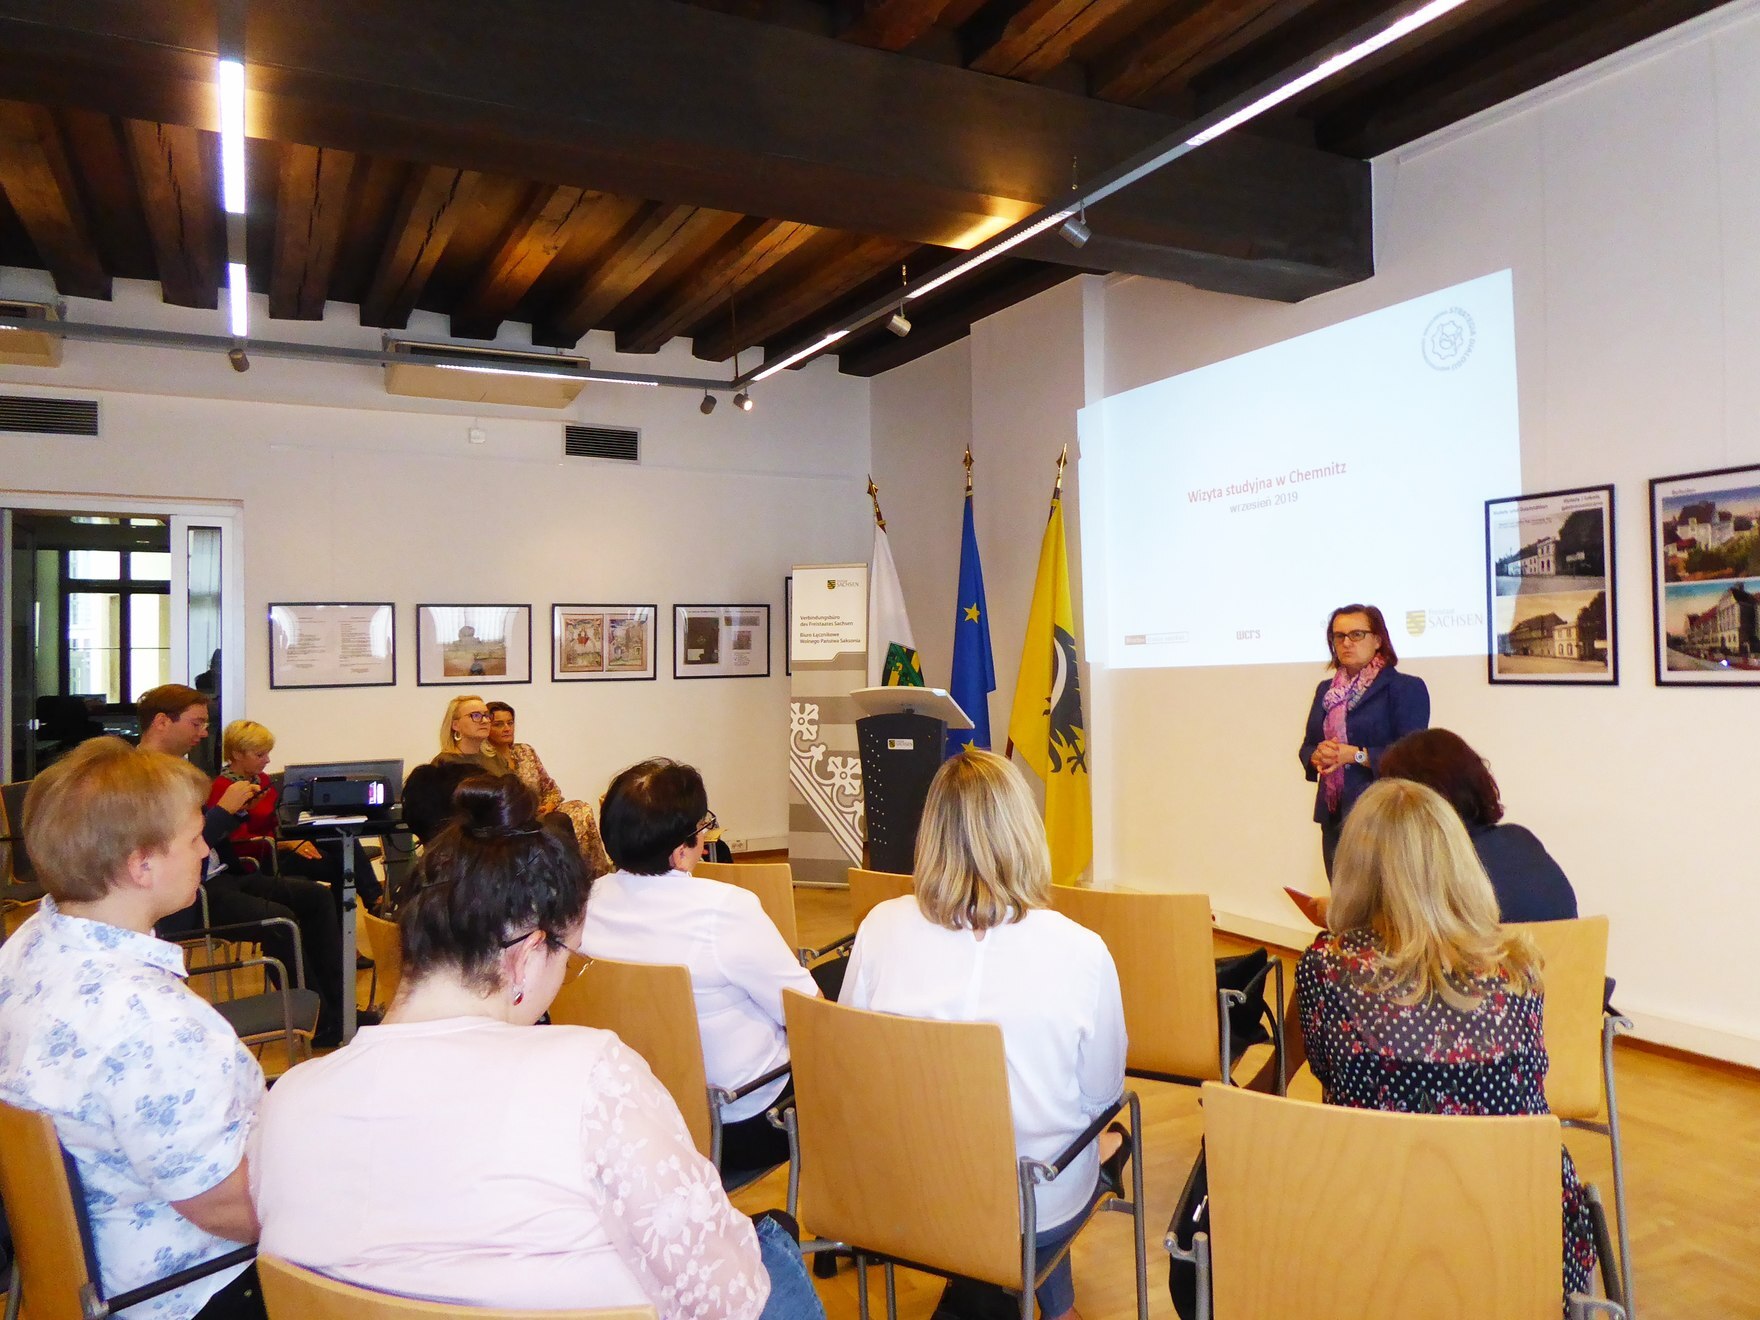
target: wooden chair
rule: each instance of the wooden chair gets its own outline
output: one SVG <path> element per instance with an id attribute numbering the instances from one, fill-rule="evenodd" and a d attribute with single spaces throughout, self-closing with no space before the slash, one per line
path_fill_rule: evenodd
<path id="1" fill-rule="evenodd" d="M 914 893 L 914 876 L 906 874 L 868 870 L 851 866 L 848 872 L 848 887 L 854 928 L 859 929 L 869 912 L 881 902 Z"/>
<path id="2" fill-rule="evenodd" d="M 262 1256 L 257 1265 L 265 1308 L 271 1320 L 655 1320 L 657 1312 L 647 1305 L 586 1310 L 530 1310 L 469 1307 L 384 1293 L 334 1280 L 273 1256 Z"/>
<path id="3" fill-rule="evenodd" d="M 1545 999 L 1544 1036 L 1549 1062 L 1545 1088 L 1549 1109 L 1568 1127 L 1593 1131 L 1610 1140 L 1622 1299 L 1628 1311 L 1635 1314 L 1625 1181 L 1612 1047 L 1617 1033 L 1633 1028 L 1630 1020 L 1605 1010 L 1605 981 L 1609 923 L 1605 915 L 1571 920 L 1511 924 L 1531 938 L 1542 955 Z"/>
<path id="4" fill-rule="evenodd" d="M 1192 1252 L 1169 1251 L 1197 1265 L 1200 1318 L 1220 1320 L 1300 1315 L 1306 1320 L 1440 1320 L 1479 1315 L 1504 1320 L 1558 1320 L 1563 1265 L 1559 1121 L 1553 1116 L 1479 1117 L 1403 1114 L 1320 1105 L 1207 1083 L 1203 1095 L 1211 1231 L 1196 1235 Z M 1626 1315 L 1618 1303 L 1574 1296 L 1570 1314 Z"/>
<path id="5" fill-rule="evenodd" d="M 566 982 L 549 1009 L 552 1023 L 585 1026 L 611 1031 L 643 1058 L 676 1103 L 697 1149 L 719 1167 L 721 1152 L 721 1108 L 787 1074 L 788 1064 L 771 1071 L 733 1091 L 707 1084 L 701 1039 L 689 973 L 685 966 L 628 963 L 605 959 L 584 960 L 577 956 L 570 958 L 570 969 L 580 971 Z"/>
<path id="6" fill-rule="evenodd" d="M 147 1285 L 105 1298 L 98 1263 L 91 1249 L 91 1232 L 76 1166 L 60 1145 L 52 1120 L 46 1114 L 0 1103 L 0 1201 L 13 1208 L 9 1221 L 16 1252 L 7 1303 L 7 1317 L 15 1319 L 20 1301 L 28 1299 L 28 1320 L 98 1320 L 249 1259 L 256 1253 L 247 1245 Z"/>
<path id="7" fill-rule="evenodd" d="M 400 931 L 396 922 L 370 913 L 363 904 L 357 907 L 357 916 L 366 939 L 368 955 L 373 964 L 369 995 L 369 1002 L 376 1005 L 379 1001 L 380 986 L 383 981 L 384 1003 L 388 1006 L 394 999 L 401 980 L 401 952 Z"/>
<path id="8" fill-rule="evenodd" d="M 856 1258 L 860 1314 L 868 1317 L 867 1262 L 884 1264 L 889 1317 L 895 1314 L 894 1265 L 992 1283 L 1019 1294 L 1022 1320 L 1034 1317 L 1033 1290 L 1068 1249 L 1048 1261 L 1037 1258 L 1035 1186 L 1059 1176 L 1122 1109 L 1130 1109 L 1132 1195 L 1129 1200 L 1101 1197 L 1096 1208 L 1131 1214 L 1136 1238 L 1138 1320 L 1148 1315 L 1140 1115 L 1136 1095 L 1127 1091 L 1050 1163 L 1016 1156 L 1002 1033 L 996 1024 L 935 1021 L 864 1011 L 786 991 L 784 1001 L 795 1074 L 795 1103 L 787 1115 L 792 1147 L 790 1207 L 826 1241 L 814 1245 L 847 1247 Z"/>
<path id="9" fill-rule="evenodd" d="M 1111 953 L 1118 972 L 1128 1035 L 1127 1071 L 1132 1076 L 1192 1084 L 1232 1080 L 1233 1069 L 1247 1046 L 1233 1038 L 1228 1009 L 1252 993 L 1217 987 L 1211 907 L 1207 896 L 1087 889 L 1059 885 L 1052 888 L 1052 909 L 1100 935 Z M 1279 1095 L 1285 1090 L 1283 1032 L 1284 987 L 1282 962 L 1272 957 L 1266 970 L 1274 976 L 1273 1035 Z M 1262 988 L 1264 972 L 1254 984 Z"/>
<path id="10" fill-rule="evenodd" d="M 803 967 L 845 947 L 853 940 L 853 935 L 820 949 L 802 947 L 799 935 L 791 866 L 787 863 L 732 863 L 700 862 L 691 870 L 695 876 L 731 884 L 753 893 L 782 936 L 789 949 L 794 950 Z"/>

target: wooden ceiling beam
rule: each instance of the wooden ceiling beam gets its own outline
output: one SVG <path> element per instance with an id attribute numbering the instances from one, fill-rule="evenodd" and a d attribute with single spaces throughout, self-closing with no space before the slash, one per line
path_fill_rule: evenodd
<path id="1" fill-rule="evenodd" d="M 882 237 L 903 243 L 968 249 L 1013 219 L 1068 195 L 1071 161 L 1096 174 L 1177 132 L 1179 119 L 685 5 L 639 0 L 594 0 L 589 21 L 560 22 L 550 0 L 502 0 L 487 26 L 473 0 L 431 0 L 423 9 L 423 40 L 410 41 L 406 7 L 395 0 L 307 0 L 299 6 L 252 6 L 250 131 L 266 137 L 511 176 Z M 1206 166 L 1163 171 L 1120 195 L 1113 207 L 1129 219 L 1137 254 L 1158 247 L 1187 253 L 1196 267 L 1225 268 L 1230 288 L 1251 287 L 1254 268 L 1233 253 L 1299 249 L 1314 259 L 1313 293 L 1361 279 L 1370 267 L 1369 176 L 1358 163 L 1306 147 L 1232 134 L 1199 153 Z M 206 125 L 212 122 L 212 12 L 209 0 L 89 0 L 77 7 L 46 0 L 0 0 L 0 83 L 49 104 L 83 104 L 121 114 Z M 1313 192 L 1355 191 L 1361 204 L 1316 212 L 1308 202 Z M 860 21 L 901 18 L 911 6 L 864 8 Z M 1092 260 L 1073 248 L 1045 257 L 1081 268 Z M 944 22 L 963 0 L 936 11 Z"/>
<path id="2" fill-rule="evenodd" d="M 0 180 L 12 209 L 54 279 L 58 291 L 65 295 L 108 300 L 111 296 L 111 277 L 102 260 L 72 176 L 62 139 L 49 112 L 41 107 L 0 100 Z"/>
<path id="3" fill-rule="evenodd" d="M 278 166 L 268 314 L 276 319 L 321 320 L 348 212 L 349 188 L 356 162 L 352 152 L 283 143 Z"/>
<path id="4" fill-rule="evenodd" d="M 492 339 L 504 321 L 559 254 L 578 233 L 587 217 L 606 199 L 601 194 L 577 187 L 539 185 L 496 251 L 483 266 L 478 278 L 451 311 L 451 327 L 454 337 Z"/>
<path id="5" fill-rule="evenodd" d="M 627 228 L 600 263 L 571 295 L 549 310 L 534 325 L 534 342 L 550 346 L 571 347 L 591 329 L 598 328 L 667 264 L 686 252 L 702 253 L 726 236 L 742 219 L 739 215 L 702 208 L 656 204 Z"/>
<path id="6" fill-rule="evenodd" d="M 754 219 L 744 222 L 729 235 L 729 240 L 655 304 L 639 320 L 617 331 L 616 342 L 619 352 L 654 353 L 687 328 L 708 318 L 716 308 L 728 301 L 822 231 L 796 222 Z"/>
<path id="7" fill-rule="evenodd" d="M 885 51 L 902 51 L 926 35 L 949 6 L 950 0 L 849 0 L 844 6 L 845 16 L 836 33 L 841 40 Z"/>
<path id="8" fill-rule="evenodd" d="M 889 239 L 834 235 L 811 250 L 812 260 L 781 265 L 753 298 L 736 303 L 725 323 L 694 337 L 692 354 L 702 360 L 722 361 L 740 351 L 764 343 L 862 285 L 896 267 L 912 255 L 914 247 Z"/>
<path id="9" fill-rule="evenodd" d="M 976 34 L 983 45 L 968 60 L 968 68 L 976 71 L 1027 80 L 1039 79 L 1070 59 L 1074 46 L 1134 4 L 1137 0 L 1030 0 L 1005 20 L 994 33 Z M 982 23 L 982 12 L 974 22 Z"/>
<path id="10" fill-rule="evenodd" d="M 414 167 L 406 184 L 386 247 L 359 310 L 361 324 L 396 329 L 405 328 L 430 274 L 440 258 L 480 177 L 477 172 L 443 167 Z"/>
<path id="11" fill-rule="evenodd" d="M 1162 13 L 1097 58 L 1090 67 L 1090 92 L 1098 98 L 1132 104 L 1143 102 L 1169 81 L 1183 87 L 1195 72 L 1252 44 L 1317 4 L 1322 0 L 1174 0 Z M 1171 99 L 1165 92 L 1158 100 Z"/>
<path id="12" fill-rule="evenodd" d="M 224 232 L 219 182 L 218 137 L 185 125 L 130 120 L 123 127 L 154 252 L 163 301 L 175 305 L 207 309 L 218 308 L 224 262 Z"/>

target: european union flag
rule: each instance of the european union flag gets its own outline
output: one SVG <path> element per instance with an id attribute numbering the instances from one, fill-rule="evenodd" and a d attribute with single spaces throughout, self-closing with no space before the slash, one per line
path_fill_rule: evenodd
<path id="1" fill-rule="evenodd" d="M 951 676 L 949 692 L 975 724 L 973 730 L 948 730 L 946 755 L 950 757 L 969 744 L 987 749 L 991 747 L 988 695 L 995 690 L 996 683 L 979 551 L 975 533 L 972 495 L 968 489 L 965 501 Z"/>

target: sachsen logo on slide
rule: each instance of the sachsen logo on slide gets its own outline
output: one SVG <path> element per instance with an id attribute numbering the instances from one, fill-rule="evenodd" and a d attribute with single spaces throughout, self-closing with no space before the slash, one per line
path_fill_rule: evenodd
<path id="1" fill-rule="evenodd" d="M 1405 620 L 1407 634 L 1415 638 L 1424 635 L 1429 628 L 1439 630 L 1468 628 L 1481 629 L 1484 625 L 1483 613 L 1450 609 L 1433 610 L 1416 609 L 1406 611 Z"/>
<path id="2" fill-rule="evenodd" d="M 1434 316 L 1426 327 L 1421 342 L 1422 353 L 1428 365 L 1438 371 L 1451 371 L 1461 367 L 1472 353 L 1476 336 L 1474 319 L 1464 308 L 1455 305 Z"/>

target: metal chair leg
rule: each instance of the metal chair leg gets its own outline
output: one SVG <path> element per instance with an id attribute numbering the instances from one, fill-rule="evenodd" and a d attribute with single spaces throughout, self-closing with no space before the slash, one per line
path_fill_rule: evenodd
<path id="1" fill-rule="evenodd" d="M 858 1301 L 858 1313 L 861 1320 L 869 1320 L 870 1312 L 869 1307 L 868 1264 L 866 1256 L 858 1252 L 854 1256 Z"/>
<path id="2" fill-rule="evenodd" d="M 888 1320 L 897 1320 L 897 1307 L 895 1269 L 893 1263 L 888 1262 L 883 1266 L 884 1288 Z"/>
<path id="3" fill-rule="evenodd" d="M 1630 1019 L 1608 1016 L 1603 1021 L 1603 1067 L 1604 1091 L 1608 1114 L 1608 1134 L 1611 1146 L 1620 1271 L 1624 1292 L 1623 1305 L 1628 1316 L 1636 1316 L 1622 1146 L 1613 1062 L 1613 1042 L 1619 1031 L 1633 1029 Z"/>

